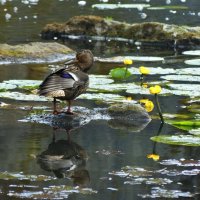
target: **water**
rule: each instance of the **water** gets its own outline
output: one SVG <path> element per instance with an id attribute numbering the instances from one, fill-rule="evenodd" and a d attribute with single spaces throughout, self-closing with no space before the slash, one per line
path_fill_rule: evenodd
<path id="1" fill-rule="evenodd" d="M 10 108 L 1 108 L 0 113 L 0 191 L 1 199 L 105 199 L 150 199 L 155 197 L 159 199 L 175 198 L 198 199 L 199 187 L 199 166 L 184 166 L 164 165 L 151 159 L 147 159 L 147 155 L 152 153 L 160 155 L 160 161 L 171 159 L 181 160 L 186 159 L 189 163 L 198 162 L 200 147 L 176 146 L 153 142 L 149 139 L 158 133 L 161 121 L 154 119 L 142 130 L 135 132 L 128 130 L 115 128 L 111 126 L 108 120 L 94 120 L 81 127 L 71 130 L 70 141 L 78 148 L 79 156 L 72 159 L 78 166 L 66 172 L 46 169 L 39 164 L 38 157 L 53 144 L 53 134 L 55 134 L 55 141 L 64 141 L 64 149 L 60 150 L 58 146 L 53 146 L 53 151 L 69 152 L 73 153 L 73 147 L 67 143 L 68 137 L 67 132 L 62 129 L 56 130 L 48 125 L 38 123 L 18 121 L 30 115 L 30 110 L 19 109 L 19 107 L 29 106 L 47 106 L 51 110 L 51 102 L 20 101 L 1 98 L 1 101 L 11 104 Z M 40 30 L 48 23 L 55 22 L 63 22 L 75 15 L 93 14 L 112 18 L 119 21 L 134 22 L 154 21 L 182 25 L 197 26 L 200 18 L 198 14 L 200 2 L 196 0 L 184 1 L 177 0 L 171 1 L 170 5 L 189 6 L 186 10 L 179 9 L 175 12 L 169 12 L 175 9 L 157 10 L 147 10 L 139 11 L 135 9 L 103 10 L 92 9 L 91 5 L 100 1 L 87 1 L 85 6 L 79 6 L 77 1 L 57 1 L 53 0 L 45 1 L 0 1 L 0 43 L 18 44 L 33 41 L 42 41 L 40 37 Z M 135 45 L 120 42 L 106 42 L 90 41 L 68 40 L 64 44 L 77 51 L 83 48 L 90 48 L 95 55 L 103 57 L 132 55 L 147 56 L 157 56 L 164 57 L 180 55 L 182 50 L 178 52 L 160 47 L 142 47 L 138 51 Z M 20 65 L 0 65 L 0 81 L 16 79 L 41 80 L 51 71 L 48 65 L 30 65 L 26 64 Z M 164 113 L 179 114 L 191 114 L 183 106 L 187 105 L 186 101 L 189 97 L 178 95 L 160 96 L 160 103 Z M 192 67 L 184 64 L 183 59 L 173 63 L 133 62 L 136 68 L 142 65 L 149 67 L 157 67 L 178 69 Z M 93 74 L 106 74 L 117 65 L 96 63 L 90 73 Z M 164 123 L 160 135 L 187 134 L 187 132 Z M 93 100 L 78 99 L 73 106 L 81 106 L 91 109 L 104 106 Z M 152 6 L 166 6 L 170 1 L 149 1 Z M 125 94 L 137 100 L 146 95 L 136 94 Z M 160 80 L 160 74 L 149 76 L 149 80 Z M 127 1 L 122 3 L 142 3 L 139 1 Z M 144 20 L 141 16 L 142 11 L 148 16 Z M 83 191 L 82 187 L 91 188 L 91 190 Z M 132 170 L 126 170 L 125 166 L 130 166 Z M 119 172 L 127 176 L 118 177 Z M 70 158 L 66 156 L 65 162 L 69 162 Z M 135 81 L 139 81 L 139 76 L 135 76 Z M 157 114 L 155 109 L 152 114 L 153 117 Z M 109 1 L 109 3 L 116 3 L 116 1 Z M 156 179 L 154 183 L 149 183 L 154 179 Z M 79 152 L 84 152 L 85 157 Z M 137 180 L 141 177 L 145 180 Z M 57 186 L 56 190 L 53 186 Z"/>

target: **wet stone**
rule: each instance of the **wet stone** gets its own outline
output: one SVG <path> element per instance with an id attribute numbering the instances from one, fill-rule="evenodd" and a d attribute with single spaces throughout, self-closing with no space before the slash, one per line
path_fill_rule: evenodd
<path id="1" fill-rule="evenodd" d="M 141 130 L 146 127 L 146 125 L 151 121 L 150 117 L 146 111 L 139 105 L 132 105 L 124 103 L 126 104 L 119 104 L 113 105 L 108 108 L 96 108 L 92 110 L 82 107 L 73 107 L 74 115 L 63 113 L 56 115 L 46 113 L 38 114 L 33 114 L 19 121 L 24 122 L 30 122 L 46 124 L 51 126 L 55 128 L 61 128 L 66 130 L 70 130 L 78 128 L 88 123 L 93 120 L 104 120 L 108 121 L 108 124 L 113 128 L 119 129 L 123 129 L 134 132 Z"/>
<path id="2" fill-rule="evenodd" d="M 43 29 L 41 33 L 43 39 L 53 39 L 54 37 L 63 38 L 70 38 L 70 36 L 75 36 L 79 39 L 84 39 L 88 37 L 98 40 L 102 40 L 106 38 L 110 40 L 118 40 L 122 41 L 123 38 L 127 42 L 130 40 L 134 41 L 136 40 L 145 43 L 151 42 L 155 42 L 160 44 L 174 47 L 174 41 L 176 41 L 176 46 L 183 46 L 200 45 L 200 27 L 196 27 L 182 26 L 167 24 L 156 22 L 150 22 L 129 24 L 124 22 L 117 21 L 110 19 L 103 18 L 99 16 L 87 15 L 75 16 L 71 18 L 65 23 L 59 23 L 47 24 Z"/>
<path id="3" fill-rule="evenodd" d="M 31 42 L 33 43 L 15 45 L 1 44 L 0 45 L 0 65 L 5 64 L 20 63 L 52 63 L 60 61 L 64 61 L 73 57 L 75 52 L 71 49 L 65 46 L 55 42 L 48 43 L 36 42 Z"/>

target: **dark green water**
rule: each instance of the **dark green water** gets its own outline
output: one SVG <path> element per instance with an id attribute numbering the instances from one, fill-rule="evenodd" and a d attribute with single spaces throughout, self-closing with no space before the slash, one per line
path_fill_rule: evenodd
<path id="1" fill-rule="evenodd" d="M 79 167 L 63 177 L 58 172 L 45 170 L 37 160 L 36 156 L 47 150 L 52 141 L 53 133 L 55 133 L 56 141 L 64 140 L 67 144 L 67 134 L 65 130 L 53 130 L 52 126 L 30 122 L 26 123 L 18 121 L 29 115 L 30 111 L 10 108 L 0 108 L 0 115 L 0 199 L 88 199 L 112 199 L 127 200 L 147 198 L 170 199 L 176 198 L 183 199 L 198 199 L 200 165 L 188 167 L 183 166 L 165 165 L 147 158 L 148 154 L 155 153 L 160 155 L 160 161 L 171 159 L 179 160 L 183 159 L 198 162 L 200 158 L 200 147 L 175 146 L 152 142 L 149 138 L 157 134 L 161 121 L 154 119 L 142 130 L 134 132 L 112 128 L 107 120 L 95 120 L 79 128 L 72 130 L 70 140 L 89 156 L 84 162 L 77 158 L 81 163 Z M 161 6 L 172 5 L 187 6 L 189 9 L 177 9 L 174 14 L 174 9 L 158 10 L 141 10 L 133 9 L 101 10 L 94 9 L 90 6 L 100 2 L 92 0 L 87 2 L 85 6 L 79 6 L 78 1 L 66 0 L 61 1 L 51 0 L 41 0 L 34 5 L 30 3 L 25 4 L 17 0 L 0 3 L 0 43 L 17 44 L 33 41 L 42 41 L 40 37 L 40 31 L 47 23 L 58 22 L 65 22 L 69 18 L 76 15 L 91 14 L 107 17 L 111 17 L 116 20 L 132 23 L 136 22 L 153 21 L 163 22 L 172 24 L 198 26 L 200 18 L 200 1 L 196 0 L 185 1 L 175 0 L 170 4 L 166 4 L 167 1 L 153 0 L 148 3 L 153 6 Z M 64 44 L 77 51 L 83 48 L 89 48 L 97 56 L 107 57 L 121 55 L 159 56 L 163 57 L 180 55 L 182 50 L 176 52 L 172 49 L 166 49 L 158 47 L 143 47 L 138 51 L 135 45 L 123 43 L 69 40 L 64 42 Z M 48 65 L 27 65 L 13 65 L 0 65 L 0 81 L 16 79 L 41 80 L 50 72 Z M 161 106 L 164 113 L 179 114 L 189 114 L 187 110 L 183 107 L 188 96 L 169 95 L 160 97 Z M 178 69 L 191 67 L 180 61 L 171 63 L 135 62 L 134 67 L 144 66 Z M 64 190 L 51 190 L 48 194 L 48 188 L 61 185 L 68 186 L 76 186 L 92 188 L 96 192 L 91 194 L 82 194 L 83 192 L 71 192 L 68 197 Z M 148 171 L 151 175 L 137 174 L 133 177 L 129 176 L 124 177 L 116 176 L 114 172 L 119 172 L 124 166 L 130 166 Z M 22 106 L 47 106 L 51 109 L 51 102 L 36 102 L 12 100 L 1 98 L 0 100 L 18 107 Z M 93 69 L 89 72 L 93 74 L 107 74 L 116 65 L 111 65 L 95 63 Z M 182 133 L 188 133 L 165 123 L 160 134 L 170 135 Z M 82 106 L 92 109 L 100 106 L 94 100 L 84 100 L 80 99 L 75 102 L 75 106 Z M 25 175 L 44 175 L 50 177 L 49 180 L 29 178 L 20 178 L 19 173 Z M 127 94 L 135 100 L 140 99 L 144 95 Z M 170 183 L 158 183 L 158 178 L 170 180 Z M 122 3 L 145 3 L 145 1 L 127 1 Z M 9 174 L 17 173 L 16 177 L 4 176 L 6 171 Z M 13 16 L 8 20 L 4 19 L 7 12 Z M 141 13 L 147 13 L 147 19 L 141 19 Z M 59 151 L 59 145 L 54 145 L 53 151 Z M 137 178 L 151 178 L 140 182 Z M 153 178 L 157 178 L 157 182 L 149 183 Z M 160 77 L 156 74 L 152 79 L 156 80 Z M 152 117 L 157 114 L 156 110 L 151 113 Z M 137 181 L 131 184 L 126 181 Z M 17 12 L 12 11 L 17 6 Z M 116 1 L 109 1 L 109 3 L 116 3 Z"/>

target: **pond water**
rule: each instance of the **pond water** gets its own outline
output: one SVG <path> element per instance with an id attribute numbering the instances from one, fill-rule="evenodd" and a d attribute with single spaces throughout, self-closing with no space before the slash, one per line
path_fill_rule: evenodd
<path id="1" fill-rule="evenodd" d="M 161 108 L 164 114 L 164 118 L 168 120 L 162 127 L 156 109 L 149 113 L 152 119 L 148 125 L 131 128 L 113 124 L 108 119 L 94 115 L 92 119 L 80 127 L 67 127 L 71 130 L 69 139 L 66 130 L 53 127 L 38 120 L 41 114 L 52 112 L 52 103 L 45 101 L 19 99 L 17 93 L 13 93 L 12 98 L 5 98 L 5 94 L 1 95 L 4 91 L 0 89 L 0 100 L 10 105 L 1 107 L 0 116 L 0 199 L 121 199 L 149 199 L 153 198 L 162 199 L 199 199 L 200 149 L 200 144 L 195 142 L 200 135 L 199 124 L 188 126 L 171 126 L 173 122 L 190 120 L 199 122 L 200 114 L 200 92 L 199 88 L 200 76 L 200 65 L 188 65 L 186 60 L 198 59 L 200 54 L 195 56 L 182 54 L 183 51 L 193 49 L 172 49 L 156 46 L 139 46 L 121 42 L 74 40 L 58 41 L 77 51 L 84 48 L 88 48 L 98 57 L 102 58 L 116 56 L 154 56 L 164 58 L 164 61 L 148 62 L 142 60 L 134 62 L 130 69 L 133 74 L 128 81 L 115 84 L 115 90 L 123 84 L 125 89 L 113 93 L 119 95 L 123 100 L 130 96 L 134 101 L 138 101 L 142 98 L 148 98 L 154 101 L 154 97 L 139 87 L 140 83 L 139 66 L 145 66 L 150 68 L 151 72 L 144 80 L 150 83 L 156 81 L 163 86 L 163 90 L 159 97 Z M 87 1 L 83 7 L 84 2 L 71 0 L 51 0 L 45 1 L 17 0 L 13 1 L 0 0 L 0 43 L 19 44 L 34 41 L 43 41 L 40 37 L 40 31 L 47 23 L 67 21 L 71 17 L 77 15 L 98 15 L 132 23 L 138 22 L 153 21 L 182 25 L 198 26 L 200 18 L 200 1 L 196 0 L 159 0 L 133 1 L 127 0 L 122 2 L 128 4 L 148 4 L 155 9 L 132 9 L 128 8 L 112 9 L 104 9 L 92 8 L 92 5 L 103 3 L 103 1 Z M 12 80 L 41 80 L 50 72 L 54 65 L 42 64 L 14 64 L 0 66 L 0 82 L 11 80 L 11 85 L 15 85 Z M 74 103 L 74 109 L 87 109 L 91 110 L 102 109 L 108 106 L 108 96 L 105 95 L 103 100 L 90 98 L 86 95 L 77 99 Z M 97 78 L 101 75 L 108 75 L 111 69 L 118 67 L 123 65 L 96 62 L 89 73 Z M 166 140 L 161 138 L 161 142 L 154 142 L 150 138 L 159 134 L 174 136 L 185 139 L 184 141 L 175 140 L 175 145 L 167 144 Z M 111 83 L 98 85 L 97 93 L 104 89 L 109 94 L 113 94 Z M 56 157 L 53 162 L 47 155 L 54 155 L 58 152 L 66 156 L 62 163 L 58 163 Z M 29 91 L 19 88 L 9 89 L 10 95 L 13 91 L 28 95 Z M 150 159 L 146 157 L 150 154 L 159 155 L 159 159 Z M 94 95 L 95 81 L 88 92 Z M 65 165 L 71 166 L 71 162 L 75 163 L 73 168 L 63 169 Z M 36 120 L 29 120 L 32 115 L 36 115 Z M 190 139 L 192 144 L 185 146 Z M 107 1 L 111 3 L 118 3 L 118 1 Z M 128 84 L 133 82 L 137 84 L 128 86 Z M 55 170 L 56 166 L 60 166 L 59 170 Z M 193 138 L 184 137 L 188 135 Z"/>

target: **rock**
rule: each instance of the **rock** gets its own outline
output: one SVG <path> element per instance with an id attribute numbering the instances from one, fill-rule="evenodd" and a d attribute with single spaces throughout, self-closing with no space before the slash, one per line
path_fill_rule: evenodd
<path id="1" fill-rule="evenodd" d="M 123 104 L 117 104 L 113 105 L 108 108 L 108 113 L 111 118 L 112 119 L 108 122 L 111 127 L 117 129 L 121 129 L 133 132 L 138 132 L 144 129 L 151 120 L 151 119 L 148 113 L 147 112 L 141 105 L 137 104 L 131 104 L 125 103 Z"/>
<path id="2" fill-rule="evenodd" d="M 36 42 L 31 42 L 33 43 L 15 45 L 1 44 L 0 45 L 0 64 L 24 63 L 51 63 L 60 61 L 64 61 L 70 58 L 74 55 L 74 51 L 71 49 L 65 46 L 55 42 L 48 43 Z"/>
<path id="3" fill-rule="evenodd" d="M 54 37 L 63 38 L 67 38 L 71 36 L 91 37 L 98 39 L 107 38 L 117 40 L 121 40 L 122 38 L 126 38 L 125 42 L 126 41 L 135 41 L 135 40 L 148 43 L 149 42 L 154 42 L 172 46 L 174 46 L 176 40 L 176 47 L 183 45 L 200 45 L 200 27 L 195 27 L 172 25 L 156 22 L 152 22 L 138 23 L 130 24 L 96 16 L 87 16 L 77 16 L 70 18 L 67 22 L 62 24 L 56 23 L 52 24 L 48 24 L 43 28 L 42 33 L 42 39 L 53 39 Z"/>
<path id="4" fill-rule="evenodd" d="M 81 127 L 87 124 L 93 120 L 106 120 L 112 128 L 123 129 L 134 132 L 141 130 L 146 127 L 147 124 L 152 120 L 144 108 L 138 104 L 130 104 L 124 103 L 122 104 L 117 104 L 113 105 L 108 108 L 95 108 L 91 110 L 83 107 L 74 107 L 73 109 L 75 113 L 74 115 L 69 115 L 62 113 L 58 115 L 48 114 L 42 113 L 44 114 L 34 114 L 29 116 L 19 121 L 23 122 L 30 122 L 46 124 L 51 126 L 55 128 L 66 129 L 64 130 L 70 131 Z"/>

